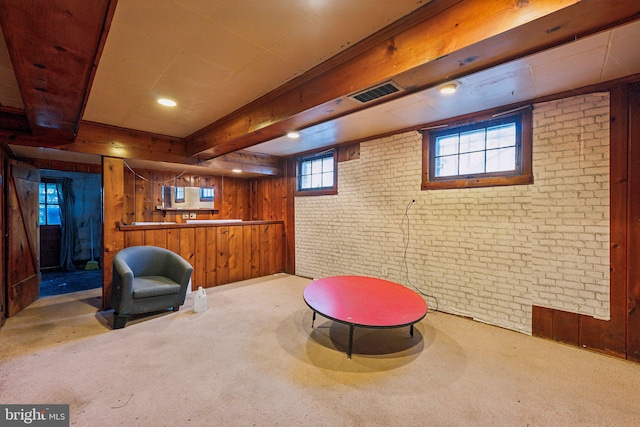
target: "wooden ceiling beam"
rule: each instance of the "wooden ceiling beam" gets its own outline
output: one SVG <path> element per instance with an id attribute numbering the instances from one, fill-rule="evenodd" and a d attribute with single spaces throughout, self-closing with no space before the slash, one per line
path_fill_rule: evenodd
<path id="1" fill-rule="evenodd" d="M 69 142 L 75 138 L 97 66 L 118 0 L 0 0 L 0 22 L 20 90 L 31 132 L 36 136 L 50 141 Z"/>
<path id="2" fill-rule="evenodd" d="M 182 166 L 197 166 L 201 171 L 214 170 L 219 172 L 241 169 L 244 174 L 253 174 L 267 176 L 281 176 L 283 171 L 280 158 L 251 152 L 235 152 L 212 160 L 204 160 L 186 155 L 185 143 L 182 139 L 88 122 L 81 122 L 77 136 L 73 142 L 39 138 L 24 131 L 21 127 L 27 124 L 26 115 L 17 113 L 0 112 L 0 143 L 45 148 L 52 148 L 56 150 L 128 159 L 144 162 L 161 162 L 168 168 L 178 169 Z"/>
<path id="3" fill-rule="evenodd" d="M 584 36 L 640 18 L 640 3 L 623 0 L 533 0 L 524 1 L 504 0 L 466 0 L 458 1 L 434 0 L 420 9 L 425 18 L 400 31 L 401 25 L 395 25 L 395 34 L 387 34 L 386 40 L 368 39 L 323 64 L 321 72 L 315 69 L 286 85 L 286 89 L 269 94 L 195 133 L 187 138 L 187 154 L 205 158 L 213 158 L 283 136 L 290 130 L 298 130 L 370 107 L 378 102 L 361 104 L 347 96 L 391 79 L 396 80 L 406 90 L 383 99 L 386 101 L 437 85 L 449 79 L 463 76 L 563 44 Z M 426 13 L 430 8 L 437 9 L 437 13 Z"/>

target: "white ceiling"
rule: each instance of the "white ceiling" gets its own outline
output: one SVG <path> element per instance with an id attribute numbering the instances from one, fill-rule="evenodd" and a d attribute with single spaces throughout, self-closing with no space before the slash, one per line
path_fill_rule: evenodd
<path id="1" fill-rule="evenodd" d="M 413 0 L 216 0 L 175 0 L 167 1 L 147 0 L 119 0 L 84 114 L 84 120 L 179 137 L 185 137 L 278 87 L 428 2 Z M 171 98 L 179 104 L 176 108 L 162 107 L 155 102 L 158 97 Z"/>
<path id="2" fill-rule="evenodd" d="M 184 138 L 269 92 L 425 4 L 430 1 L 406 0 L 119 0 L 82 120 Z M 633 74 L 640 73 L 640 52 L 633 46 L 640 37 L 640 20 L 557 48 L 458 79 L 459 92 L 445 97 L 432 88 L 300 131 L 301 137 L 295 141 L 283 137 L 251 147 L 249 151 L 285 156 L 411 127 L 459 115 L 573 89 Z M 4 40 L 0 37 L 0 105 L 22 109 L 23 105 Z M 179 105 L 173 109 L 157 105 L 156 98 L 161 96 L 175 99 Z M 37 149 L 50 157 L 51 150 Z M 34 148 L 15 148 L 26 152 Z"/>

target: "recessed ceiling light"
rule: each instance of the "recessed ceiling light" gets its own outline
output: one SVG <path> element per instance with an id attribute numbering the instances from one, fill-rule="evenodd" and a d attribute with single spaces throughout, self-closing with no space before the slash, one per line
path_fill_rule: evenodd
<path id="1" fill-rule="evenodd" d="M 156 101 L 163 106 L 174 107 L 178 104 L 176 102 L 170 99 L 162 98 L 161 98 Z"/>
<path id="2" fill-rule="evenodd" d="M 294 131 L 291 131 L 287 133 L 287 137 L 294 139 L 299 138 L 299 133 Z"/>
<path id="3" fill-rule="evenodd" d="M 448 83 L 438 88 L 438 91 L 443 94 L 451 94 L 455 93 L 457 89 L 457 85 L 454 83 Z"/>
<path id="4" fill-rule="evenodd" d="M 235 173 L 242 173 L 242 170 L 240 169 L 232 169 L 232 172 Z"/>

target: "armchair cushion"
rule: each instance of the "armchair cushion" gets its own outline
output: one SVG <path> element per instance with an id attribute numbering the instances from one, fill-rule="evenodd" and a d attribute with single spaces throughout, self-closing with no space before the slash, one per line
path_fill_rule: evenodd
<path id="1" fill-rule="evenodd" d="M 179 294 L 181 286 L 170 279 L 162 276 L 145 276 L 141 277 L 133 278 L 133 292 L 132 297 L 135 299 L 142 298 L 146 298 L 158 296 Z"/>

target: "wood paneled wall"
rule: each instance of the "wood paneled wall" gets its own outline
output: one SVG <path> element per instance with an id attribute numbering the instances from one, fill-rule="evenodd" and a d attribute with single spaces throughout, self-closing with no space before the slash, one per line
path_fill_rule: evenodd
<path id="1" fill-rule="evenodd" d="M 108 309 L 111 288 L 113 255 L 124 247 L 143 244 L 165 247 L 181 255 L 194 266 L 193 285 L 208 287 L 281 272 L 295 274 L 294 248 L 294 211 L 295 161 L 285 161 L 284 177 L 245 179 L 214 176 L 201 176 L 144 170 L 130 170 L 122 159 L 103 157 L 104 216 L 103 273 L 103 306 Z M 155 208 L 160 204 L 160 195 L 162 184 L 169 185 L 215 187 L 215 212 L 197 212 L 197 219 L 243 219 L 243 224 L 199 226 L 185 224 L 179 212 L 164 212 Z M 178 226 L 138 227 L 121 226 L 135 221 L 163 221 L 178 222 Z"/>
<path id="2" fill-rule="evenodd" d="M 260 222 L 244 222 L 236 225 L 186 226 L 159 229 L 150 226 L 141 231 L 138 226 L 128 227 L 124 232 L 124 247 L 140 245 L 152 245 L 166 248 L 181 255 L 195 268 L 192 280 L 194 289 L 200 286 L 205 288 L 272 274 L 284 271 L 284 255 L 285 239 L 283 221 Z"/>

